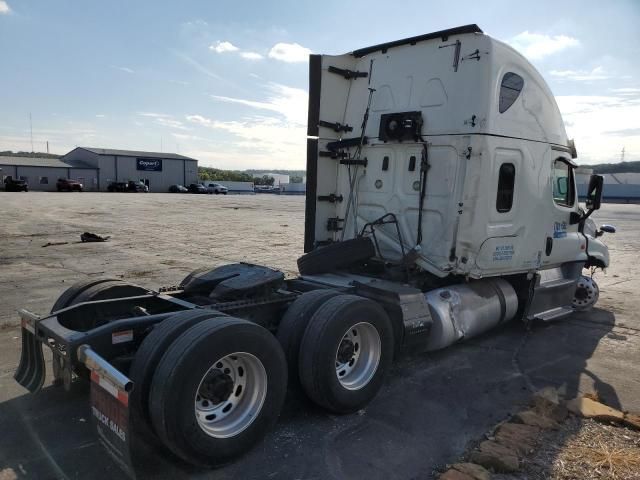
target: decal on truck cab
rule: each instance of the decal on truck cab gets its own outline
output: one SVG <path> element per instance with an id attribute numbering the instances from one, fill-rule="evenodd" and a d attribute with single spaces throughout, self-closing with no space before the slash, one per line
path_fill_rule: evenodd
<path id="1" fill-rule="evenodd" d="M 567 223 L 568 222 L 565 221 L 561 222 L 554 222 L 553 233 L 553 238 L 565 238 L 567 235 Z"/>
<path id="2" fill-rule="evenodd" d="M 512 259 L 514 254 L 514 247 L 511 243 L 510 245 L 497 245 L 493 254 L 493 261 L 508 261 Z"/>

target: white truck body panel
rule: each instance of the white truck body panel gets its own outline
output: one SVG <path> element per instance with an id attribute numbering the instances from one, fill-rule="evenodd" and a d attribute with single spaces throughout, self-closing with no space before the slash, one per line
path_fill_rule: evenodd
<path id="1" fill-rule="evenodd" d="M 440 278 L 455 273 L 475 278 L 533 271 L 575 261 L 586 261 L 586 239 L 570 221 L 570 213 L 580 211 L 573 176 L 571 151 L 558 107 L 543 78 L 525 58 L 508 46 L 484 34 L 463 28 L 450 30 L 443 35 L 398 45 L 374 47 L 339 56 L 312 56 L 309 122 L 308 177 L 305 246 L 307 251 L 324 242 L 352 238 L 368 223 L 387 213 L 396 214 L 406 251 L 415 248 L 419 255 L 417 265 Z M 420 141 L 383 141 L 379 136 L 381 115 L 399 112 L 421 112 L 423 122 Z M 374 89 L 360 159 L 367 158 L 367 167 L 340 165 L 340 158 L 325 156 L 331 141 L 359 138 L 370 87 Z M 515 169 L 511 207 L 506 211 L 497 211 L 497 196 L 501 165 L 510 163 Z M 500 113 L 500 97 L 504 75 L 516 73 L 524 82 L 511 107 Z M 421 159 L 426 145 L 429 165 L 422 219 L 422 242 L 417 245 Z M 376 230 L 385 255 L 400 257 L 400 249 L 395 227 L 389 225 Z M 349 168 L 357 177 L 355 193 L 357 200 L 345 223 L 339 225 L 345 230 L 333 231 L 327 227 L 329 218 L 345 219 L 349 193 Z M 554 182 L 567 188 L 564 205 L 554 199 Z M 567 180 L 554 178 L 554 165 L 566 165 Z M 349 133 L 324 126 L 323 121 L 353 127 Z M 343 195 L 343 202 L 319 201 L 318 196 Z M 360 73 L 360 77 L 348 79 L 334 68 Z M 353 156 L 355 146 L 343 151 Z"/>

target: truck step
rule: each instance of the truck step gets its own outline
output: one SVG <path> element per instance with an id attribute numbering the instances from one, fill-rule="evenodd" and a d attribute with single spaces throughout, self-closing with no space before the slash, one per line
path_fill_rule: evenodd
<path id="1" fill-rule="evenodd" d="M 558 307 L 544 312 L 538 313 L 535 317 L 539 320 L 541 320 L 546 322 L 563 318 L 574 312 L 573 308 L 569 307 Z"/>

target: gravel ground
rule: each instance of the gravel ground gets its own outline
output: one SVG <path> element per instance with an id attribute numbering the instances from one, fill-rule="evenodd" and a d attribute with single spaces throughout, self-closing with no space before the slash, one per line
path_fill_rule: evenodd
<path id="1" fill-rule="evenodd" d="M 455 461 L 475 439 L 528 403 L 531 388 L 566 384 L 570 396 L 597 390 L 606 404 L 640 412 L 640 276 L 636 267 L 640 245 L 640 205 L 605 205 L 595 216 L 597 222 L 616 224 L 620 232 L 604 238 L 610 246 L 612 267 L 596 276 L 602 292 L 598 308 L 557 323 L 537 325 L 523 338 L 523 326 L 515 322 L 489 334 L 434 354 L 399 357 L 378 397 L 359 415 L 335 416 L 319 410 L 291 391 L 278 425 L 262 444 L 233 465 L 211 472 L 194 472 L 172 462 L 162 452 L 137 452 L 142 464 L 139 478 L 170 478 L 261 479 L 265 478 L 344 479 L 428 479 L 435 467 Z M 176 284 L 191 270 L 203 266 L 245 261 L 265 264 L 296 275 L 296 259 L 303 251 L 304 198 L 275 196 L 211 196 L 158 194 L 50 193 L 30 192 L 26 194 L 0 192 L 0 326 L 0 386 L 0 469 L 11 468 L 22 478 L 117 478 L 121 473 L 96 439 L 84 390 L 67 391 L 48 385 L 37 395 L 30 395 L 11 378 L 21 349 L 15 309 L 25 307 L 35 312 L 47 312 L 59 294 L 73 282 L 94 276 L 117 276 L 152 288 Z M 109 242 L 81 244 L 78 237 L 84 231 L 113 236 Z M 62 245 L 42 246 L 58 242 L 70 242 Z"/>

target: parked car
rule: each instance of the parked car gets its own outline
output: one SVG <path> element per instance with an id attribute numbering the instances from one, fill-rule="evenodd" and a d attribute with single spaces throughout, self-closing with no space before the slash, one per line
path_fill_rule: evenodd
<path id="1" fill-rule="evenodd" d="M 106 189 L 110 192 L 148 192 L 150 188 L 141 182 L 130 181 L 126 182 L 111 182 Z"/>
<path id="2" fill-rule="evenodd" d="M 56 187 L 59 192 L 63 191 L 67 191 L 71 192 L 74 191 L 83 192 L 83 184 L 75 180 L 63 178 L 59 178 L 56 183 Z"/>
<path id="3" fill-rule="evenodd" d="M 25 180 L 15 179 L 11 176 L 7 176 L 4 181 L 6 191 L 11 191 L 15 192 L 22 191 L 27 192 L 29 189 L 28 185 Z"/>
<path id="4" fill-rule="evenodd" d="M 217 194 L 222 194 L 226 195 L 228 192 L 228 188 L 222 184 L 210 182 L 203 182 L 204 187 L 208 189 L 208 193 Z"/>
<path id="5" fill-rule="evenodd" d="M 206 187 L 201 184 L 197 184 L 193 183 L 189 185 L 188 190 L 189 193 L 201 194 L 205 194 L 209 193 L 209 192 Z"/>
<path id="6" fill-rule="evenodd" d="M 254 186 L 254 193 L 279 193 L 279 187 L 267 185 L 258 185 Z"/>
<path id="7" fill-rule="evenodd" d="M 189 191 L 187 188 L 182 185 L 176 185 L 171 185 L 169 188 L 169 192 L 172 193 L 188 193 Z"/>

